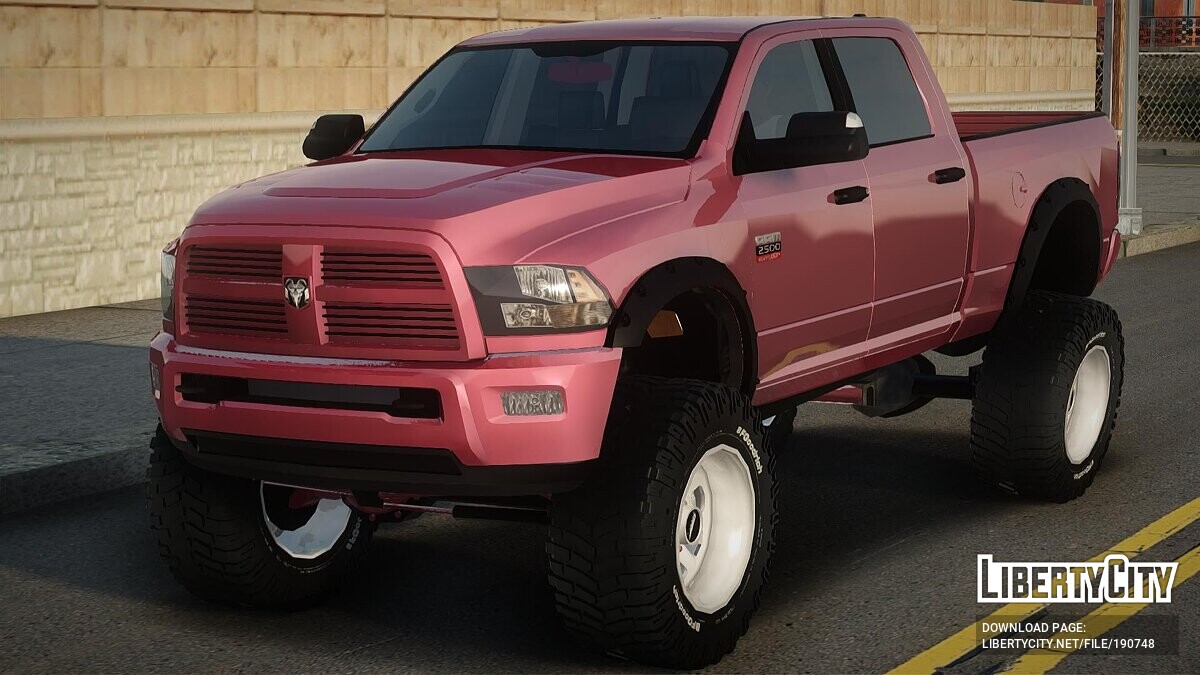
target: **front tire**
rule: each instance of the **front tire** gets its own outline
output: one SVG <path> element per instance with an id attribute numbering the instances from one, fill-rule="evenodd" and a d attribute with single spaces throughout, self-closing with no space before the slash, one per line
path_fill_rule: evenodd
<path id="1" fill-rule="evenodd" d="M 300 609 L 322 600 L 352 574 L 366 553 L 372 534 L 372 524 L 337 500 L 324 499 L 297 504 L 290 502 L 294 489 L 213 473 L 189 465 L 160 425 L 153 440 L 147 496 L 152 528 L 157 536 L 159 551 L 174 577 L 188 590 L 202 599 L 222 604 L 283 609 Z"/>
<path id="2" fill-rule="evenodd" d="M 559 612 L 571 632 L 602 649 L 649 665 L 688 669 L 711 665 L 730 652 L 747 629 L 767 577 L 776 521 L 775 460 L 757 412 L 746 396 L 731 388 L 708 382 L 632 376 L 618 382 L 596 477 L 577 490 L 553 498 L 548 546 L 549 574 Z"/>
<path id="3" fill-rule="evenodd" d="M 1115 424 L 1123 383 L 1124 345 L 1121 324 L 1114 309 L 1096 300 L 1045 291 L 1031 291 L 1013 321 L 995 331 L 984 355 L 972 409 L 971 436 L 973 462 L 979 474 L 988 481 L 1019 494 L 1063 503 L 1082 495 L 1091 484 L 1108 449 Z"/>

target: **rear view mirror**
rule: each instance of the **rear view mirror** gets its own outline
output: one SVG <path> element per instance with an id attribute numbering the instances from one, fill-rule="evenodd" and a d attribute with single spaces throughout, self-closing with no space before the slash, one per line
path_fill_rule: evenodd
<path id="1" fill-rule="evenodd" d="M 806 166 L 858 160 L 868 156 L 869 146 L 861 118 L 853 112 L 828 112 L 798 113 L 790 117 L 785 137 L 759 140 L 755 138 L 753 125 L 748 112 L 744 114 L 734 154 L 734 174 L 738 175 Z"/>
<path id="2" fill-rule="evenodd" d="M 328 114 L 320 117 L 315 121 L 303 143 L 303 155 L 314 160 L 323 160 L 343 154 L 363 136 L 365 129 L 363 116 L 354 114 Z"/>
<path id="3" fill-rule="evenodd" d="M 605 82 L 612 79 L 613 75 L 612 67 L 608 63 L 593 61 L 564 61 L 550 64 L 547 74 L 550 81 L 558 83 L 577 84 L 589 84 Z"/>

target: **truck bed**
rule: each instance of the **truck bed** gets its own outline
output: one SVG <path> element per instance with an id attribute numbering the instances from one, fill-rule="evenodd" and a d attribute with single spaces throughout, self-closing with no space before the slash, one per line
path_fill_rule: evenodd
<path id="1" fill-rule="evenodd" d="M 953 114 L 974 179 L 971 209 L 974 225 L 968 268 L 975 275 L 972 288 L 964 303 L 964 323 L 957 337 L 962 338 L 988 330 L 1003 307 L 1005 295 L 1031 215 L 1040 195 L 1053 183 L 1062 179 L 1076 179 L 1087 185 L 1096 200 L 1102 225 L 1101 256 L 1110 250 L 1112 233 L 1117 221 L 1118 148 L 1112 127 L 1104 114 L 1069 112 L 974 112 Z"/>

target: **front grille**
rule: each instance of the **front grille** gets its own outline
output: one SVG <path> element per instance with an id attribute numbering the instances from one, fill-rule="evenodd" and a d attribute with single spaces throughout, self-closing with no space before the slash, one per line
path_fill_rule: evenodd
<path id="1" fill-rule="evenodd" d="M 420 348 L 457 349 L 459 344 L 458 331 L 452 308 L 448 305 L 405 305 L 325 303 L 325 313 L 326 333 L 331 343 L 360 344 L 366 343 Z"/>
<path id="2" fill-rule="evenodd" d="M 283 301 L 246 300 L 188 295 L 185 300 L 185 315 L 190 332 L 200 334 L 236 335 L 285 339 L 288 331 Z"/>
<path id="3" fill-rule="evenodd" d="M 211 239 L 184 246 L 179 255 L 179 337 L 182 344 L 211 348 L 320 357 L 452 360 L 466 356 L 467 346 L 457 305 L 442 263 L 429 248 L 413 244 L 375 241 L 326 247 L 313 243 L 292 243 L 273 238 L 264 241 Z M 308 302 L 299 307 L 288 304 L 284 291 L 284 279 L 293 277 L 307 280 L 310 287 Z"/>
<path id="4" fill-rule="evenodd" d="M 330 285 L 404 286 L 427 288 L 440 288 L 443 284 L 441 273 L 432 257 L 419 253 L 401 253 L 326 249 L 321 256 L 323 281 Z"/>
<path id="5" fill-rule="evenodd" d="M 187 274 L 205 277 L 218 277 L 231 280 L 254 281 L 263 281 L 278 280 L 282 272 L 282 251 L 280 246 L 266 247 L 244 247 L 192 246 L 187 257 Z"/>

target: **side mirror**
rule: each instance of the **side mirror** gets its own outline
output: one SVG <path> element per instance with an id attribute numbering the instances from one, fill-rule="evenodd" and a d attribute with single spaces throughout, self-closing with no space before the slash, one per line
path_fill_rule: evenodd
<path id="1" fill-rule="evenodd" d="M 869 145 L 861 118 L 854 112 L 824 112 L 798 113 L 790 117 L 785 137 L 770 139 L 756 139 L 748 111 L 744 114 L 734 154 L 734 174 L 738 175 L 806 166 L 860 160 L 868 155 Z"/>
<path id="2" fill-rule="evenodd" d="M 354 114 L 327 114 L 318 118 L 310 129 L 303 143 L 302 149 L 305 156 L 314 160 L 323 160 L 343 154 L 363 136 L 365 129 L 363 116 Z"/>

